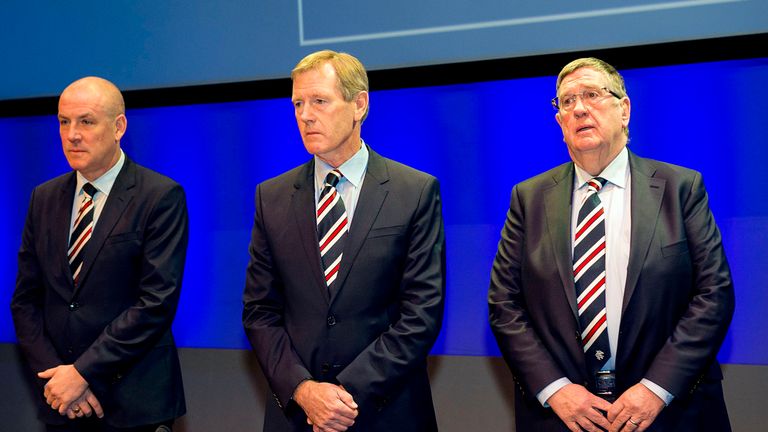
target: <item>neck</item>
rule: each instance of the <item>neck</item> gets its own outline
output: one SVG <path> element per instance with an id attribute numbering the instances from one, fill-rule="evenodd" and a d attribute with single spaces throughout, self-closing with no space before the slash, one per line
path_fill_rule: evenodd
<path id="1" fill-rule="evenodd" d="M 626 145 L 626 141 L 624 144 L 617 147 L 614 151 L 610 151 L 610 149 L 602 149 L 592 152 L 581 153 L 577 155 L 571 154 L 572 159 L 576 165 L 593 176 L 597 176 L 613 161 L 624 148 Z"/>

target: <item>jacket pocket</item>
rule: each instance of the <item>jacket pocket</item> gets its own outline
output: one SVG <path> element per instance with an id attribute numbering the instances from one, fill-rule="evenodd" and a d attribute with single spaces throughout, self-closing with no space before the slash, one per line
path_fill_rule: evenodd
<path id="1" fill-rule="evenodd" d="M 662 246 L 661 250 L 663 257 L 670 257 L 679 255 L 684 254 L 688 252 L 688 246 L 687 239 L 665 246 Z"/>

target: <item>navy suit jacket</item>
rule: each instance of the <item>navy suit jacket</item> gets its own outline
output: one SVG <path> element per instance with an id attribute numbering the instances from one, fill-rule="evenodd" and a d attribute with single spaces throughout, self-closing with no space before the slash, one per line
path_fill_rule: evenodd
<path id="1" fill-rule="evenodd" d="M 734 309 L 734 292 L 729 268 L 700 174 L 685 168 L 638 157 L 630 151 L 629 160 L 631 175 L 631 243 L 616 359 L 616 377 L 619 394 L 646 377 L 674 395 L 675 399 L 660 415 L 649 430 L 691 431 L 700 430 L 729 430 L 720 381 L 722 377 L 716 356 L 728 328 Z M 569 162 L 515 186 L 492 271 L 489 293 L 490 321 L 500 349 L 516 380 L 516 420 L 518 430 L 567 431 L 552 410 L 543 408 L 534 396 L 546 386 L 562 376 L 584 385 L 589 379 L 581 346 L 571 259 L 571 204 L 574 176 L 573 162 Z"/>
<path id="2" fill-rule="evenodd" d="M 443 224 L 438 183 L 436 178 L 370 152 L 367 169 L 346 244 L 340 271 L 331 293 L 325 285 L 319 253 L 315 214 L 313 160 L 257 186 L 256 208 L 244 296 L 244 327 L 273 393 L 267 406 L 264 431 L 310 431 L 305 414 L 291 398 L 297 385 L 306 379 L 342 384 L 359 405 L 359 416 L 351 430 L 370 432 L 383 431 L 412 431 L 425 432 L 437 430 L 425 360 L 441 327 L 445 285 Z"/>
<path id="3" fill-rule="evenodd" d="M 160 422 L 178 417 L 186 411 L 179 363 L 171 328 L 179 297 L 188 237 L 188 223 L 185 196 L 181 187 L 170 179 L 140 166 L 126 158 L 100 215 L 91 238 L 84 249 L 84 262 L 79 284 L 74 286 L 67 259 L 69 227 L 76 184 L 76 172 L 65 174 L 36 187 L 29 206 L 19 254 L 17 280 L 11 308 L 19 344 L 33 373 L 62 364 L 74 364 L 104 407 L 106 422 L 117 427 L 129 427 Z M 43 380 L 34 377 L 40 386 L 39 393 L 40 416 L 46 423 L 61 424 L 68 420 L 48 407 L 42 395 Z"/>

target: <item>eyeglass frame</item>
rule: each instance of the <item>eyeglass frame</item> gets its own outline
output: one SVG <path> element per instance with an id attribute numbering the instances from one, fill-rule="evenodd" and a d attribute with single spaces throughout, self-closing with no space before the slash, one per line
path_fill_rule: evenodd
<path id="1" fill-rule="evenodd" d="M 609 94 L 613 96 L 618 99 L 622 99 L 622 96 L 612 90 L 611 90 L 606 87 L 601 87 L 600 90 L 605 90 Z M 550 101 L 554 109 L 559 112 L 561 109 L 558 104 L 560 98 L 557 96 Z M 579 93 L 575 93 L 574 95 L 581 99 L 584 104 L 584 99 L 583 95 L 589 90 L 595 90 L 593 89 L 586 89 Z M 603 98 L 607 96 L 608 95 L 604 95 Z M 566 111 L 568 110 L 563 110 Z"/>

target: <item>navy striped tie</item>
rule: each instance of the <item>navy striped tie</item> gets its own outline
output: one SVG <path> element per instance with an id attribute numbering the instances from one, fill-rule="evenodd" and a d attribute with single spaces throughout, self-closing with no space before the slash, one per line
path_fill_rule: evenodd
<path id="1" fill-rule="evenodd" d="M 334 169 L 326 177 L 323 189 L 322 189 L 317 208 L 317 219 L 319 246 L 326 284 L 329 288 L 337 277 L 348 230 L 348 220 L 346 210 L 342 199 L 336 188 L 337 184 L 343 176 L 339 170 Z"/>
<path id="2" fill-rule="evenodd" d="M 84 196 L 74 224 L 74 229 L 71 235 L 68 250 L 68 256 L 69 264 L 73 279 L 77 286 L 83 263 L 83 251 L 85 246 L 91 237 L 94 225 L 93 221 L 94 211 L 94 207 L 93 198 L 97 190 L 93 185 L 87 183 L 83 185 Z"/>
<path id="3" fill-rule="evenodd" d="M 581 328 L 581 338 L 587 366 L 591 374 L 600 371 L 611 356 L 607 330 L 606 303 L 605 297 L 606 279 L 605 259 L 606 255 L 605 214 L 598 192 L 606 183 L 605 179 L 598 177 L 588 180 L 588 194 L 578 213 L 576 232 L 574 236 L 574 276 L 577 298 L 579 320 Z"/>

